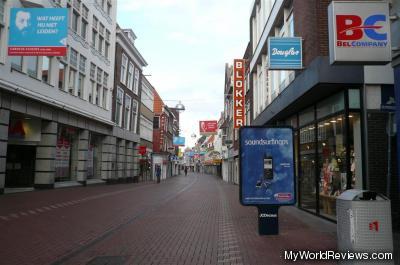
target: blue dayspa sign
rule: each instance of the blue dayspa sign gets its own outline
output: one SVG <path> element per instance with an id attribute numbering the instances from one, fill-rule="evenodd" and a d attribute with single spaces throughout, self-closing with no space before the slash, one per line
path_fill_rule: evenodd
<path id="1" fill-rule="evenodd" d="M 263 127 L 249 127 L 245 126 L 240 129 L 239 135 L 240 147 L 239 151 L 240 161 L 240 200 L 243 205 L 292 205 L 296 203 L 295 188 L 294 160 L 293 137 L 293 133 L 292 129 L 288 127 L 278 128 L 273 127 L 269 128 Z"/>
<path id="2" fill-rule="evenodd" d="M 68 8 L 11 8 L 10 14 L 8 51 L 8 55 L 21 56 L 65 56 L 67 51 L 68 19 Z"/>
<path id="3" fill-rule="evenodd" d="M 270 70 L 289 70 L 302 69 L 302 38 L 298 37 L 269 37 L 268 42 L 268 61 Z"/>

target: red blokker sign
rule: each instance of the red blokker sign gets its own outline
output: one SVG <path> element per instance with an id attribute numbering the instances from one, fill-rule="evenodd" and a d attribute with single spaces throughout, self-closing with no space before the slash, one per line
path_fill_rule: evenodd
<path id="1" fill-rule="evenodd" d="M 233 105 L 234 119 L 234 128 L 239 128 L 245 125 L 245 113 L 244 104 L 245 100 L 244 89 L 245 65 L 245 60 L 241 59 L 235 59 L 234 62 L 234 74 L 233 101 L 234 107 Z"/>

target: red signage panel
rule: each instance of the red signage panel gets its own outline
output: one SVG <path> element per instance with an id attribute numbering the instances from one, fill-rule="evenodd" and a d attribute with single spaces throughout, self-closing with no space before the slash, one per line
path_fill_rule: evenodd
<path id="1" fill-rule="evenodd" d="M 217 134 L 218 126 L 218 122 L 215 120 L 211 120 L 207 121 L 200 121 L 199 124 L 199 130 L 201 135 L 206 135 Z"/>

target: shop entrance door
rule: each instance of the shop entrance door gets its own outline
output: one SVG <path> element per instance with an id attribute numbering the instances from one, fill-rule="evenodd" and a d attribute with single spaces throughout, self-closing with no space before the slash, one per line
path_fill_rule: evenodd
<path id="1" fill-rule="evenodd" d="M 6 170 L 5 187 L 32 187 L 34 183 L 35 160 L 36 154 L 36 146 L 24 145 L 8 145 L 7 155 Z"/>

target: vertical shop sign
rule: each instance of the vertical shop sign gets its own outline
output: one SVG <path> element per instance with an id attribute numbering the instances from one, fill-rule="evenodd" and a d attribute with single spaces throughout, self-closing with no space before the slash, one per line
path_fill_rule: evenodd
<path id="1" fill-rule="evenodd" d="M 234 106 L 233 104 L 234 118 L 234 128 L 236 129 L 242 127 L 245 123 L 245 108 L 244 104 L 245 100 L 244 82 L 245 72 L 245 60 L 241 59 L 234 59 L 234 73 L 233 100 Z"/>

